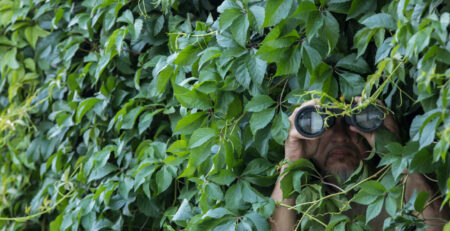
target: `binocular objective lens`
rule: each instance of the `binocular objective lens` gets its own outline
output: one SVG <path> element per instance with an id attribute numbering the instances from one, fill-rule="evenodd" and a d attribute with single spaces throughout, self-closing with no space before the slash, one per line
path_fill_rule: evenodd
<path id="1" fill-rule="evenodd" d="M 364 110 L 360 113 L 355 115 L 354 120 L 355 118 L 355 122 L 360 128 L 368 130 L 372 130 L 377 128 L 381 123 L 383 119 L 383 113 L 379 110 L 372 106 L 370 106 Z"/>
<path id="2" fill-rule="evenodd" d="M 321 131 L 323 127 L 323 120 L 321 116 L 315 111 L 310 111 L 303 113 L 299 116 L 298 121 L 299 124 L 302 131 L 308 134 L 312 135 L 321 132 Z"/>

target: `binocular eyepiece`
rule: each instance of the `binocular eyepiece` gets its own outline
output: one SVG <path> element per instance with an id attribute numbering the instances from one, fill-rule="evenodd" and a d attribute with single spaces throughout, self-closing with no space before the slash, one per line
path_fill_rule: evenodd
<path id="1" fill-rule="evenodd" d="M 312 138 L 319 136 L 326 130 L 324 129 L 334 126 L 337 117 L 329 115 L 325 109 L 310 105 L 299 110 L 295 116 L 294 124 L 297 131 L 305 137 Z M 344 119 L 347 124 L 355 127 L 362 132 L 371 132 L 376 130 L 383 123 L 384 117 L 384 113 L 380 109 L 373 105 L 369 105 L 369 106 L 352 114 L 351 116 L 344 116 Z M 328 112 L 339 113 L 343 111 L 339 109 L 332 109 Z M 354 108 L 357 105 L 353 105 Z"/>

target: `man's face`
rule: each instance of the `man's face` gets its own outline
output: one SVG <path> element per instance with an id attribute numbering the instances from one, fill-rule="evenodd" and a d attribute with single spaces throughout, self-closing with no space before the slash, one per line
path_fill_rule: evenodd
<path id="1" fill-rule="evenodd" d="M 306 152 L 310 154 L 320 169 L 326 174 L 331 174 L 339 176 L 343 181 L 347 179 L 359 165 L 360 161 L 368 156 L 368 148 L 361 136 L 354 132 L 349 130 L 349 128 L 341 117 L 336 119 L 336 124 L 332 127 L 328 129 L 316 140 L 306 142 Z"/>

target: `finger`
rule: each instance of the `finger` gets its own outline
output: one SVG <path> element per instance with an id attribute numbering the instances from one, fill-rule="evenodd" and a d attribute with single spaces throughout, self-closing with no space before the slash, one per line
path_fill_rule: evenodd
<path id="1" fill-rule="evenodd" d="M 361 131 L 354 126 L 349 126 L 349 130 L 358 134 L 364 137 L 371 147 L 374 147 L 375 142 L 374 135 L 376 133 L 372 132 L 371 133 L 363 132 Z"/>

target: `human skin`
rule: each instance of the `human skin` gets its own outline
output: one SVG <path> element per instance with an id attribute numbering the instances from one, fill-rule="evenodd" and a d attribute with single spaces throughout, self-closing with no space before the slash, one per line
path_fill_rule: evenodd
<path id="1" fill-rule="evenodd" d="M 370 148 L 375 146 L 375 135 L 376 131 L 369 133 L 362 132 L 353 126 L 347 126 L 342 118 L 338 118 L 335 125 L 322 133 L 319 137 L 309 138 L 303 136 L 294 128 L 294 119 L 297 112 L 306 105 L 318 105 L 315 101 L 311 100 L 296 108 L 289 118 L 291 124 L 288 136 L 285 142 L 285 159 L 289 162 L 294 162 L 301 158 L 313 159 L 319 169 L 328 174 L 332 174 L 344 176 L 350 175 L 358 166 L 360 162 L 368 155 Z M 283 206 L 277 206 L 269 220 L 270 221 L 272 230 L 284 230 L 282 231 L 294 230 L 296 223 L 296 212 Z M 418 174 L 410 174 L 406 183 L 406 199 L 409 199 L 415 189 L 419 191 L 425 191 L 432 195 L 432 190 L 422 176 Z M 274 200 L 291 206 L 295 206 L 295 198 L 283 198 L 280 184 L 281 178 L 276 183 L 271 196 Z M 424 218 L 440 217 L 444 218 L 445 215 L 439 213 L 440 201 L 436 201 L 427 207 L 419 217 Z M 383 122 L 384 126 L 393 133 L 398 135 L 398 127 L 391 115 L 387 115 Z M 441 227 L 435 226 L 431 226 L 426 230 L 441 230 Z M 281 173 L 289 166 L 284 164 L 281 169 Z M 362 136 L 370 146 L 369 148 L 361 138 Z M 360 98 L 358 96 L 354 101 L 359 102 Z M 433 221 L 427 221 L 428 224 L 433 224 Z"/>

